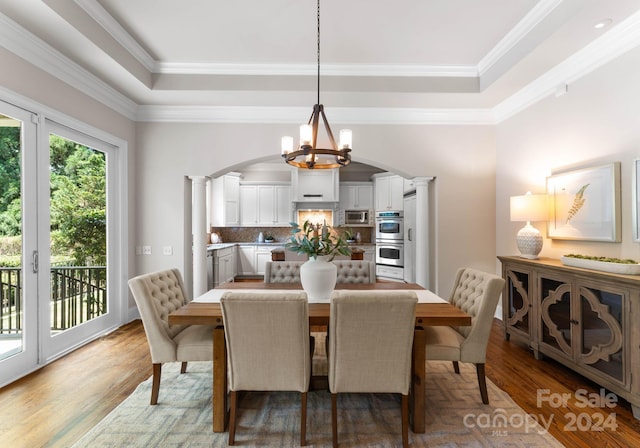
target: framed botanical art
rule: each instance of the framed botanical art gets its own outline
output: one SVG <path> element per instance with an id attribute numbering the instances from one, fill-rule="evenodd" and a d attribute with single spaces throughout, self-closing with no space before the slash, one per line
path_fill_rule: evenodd
<path id="1" fill-rule="evenodd" d="M 633 212 L 633 240 L 636 242 L 640 242 L 640 159 L 635 159 L 633 167 Z"/>
<path id="2" fill-rule="evenodd" d="M 547 177 L 547 189 L 549 205 L 548 237 L 554 239 L 614 242 L 620 242 L 621 227 L 620 210 L 620 162 L 605 165 L 553 172 L 551 176 Z"/>

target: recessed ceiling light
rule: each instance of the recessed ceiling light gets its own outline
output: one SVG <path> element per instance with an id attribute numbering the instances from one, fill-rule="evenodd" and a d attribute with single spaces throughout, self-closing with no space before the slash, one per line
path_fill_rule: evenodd
<path id="1" fill-rule="evenodd" d="M 594 24 L 594 28 L 597 29 L 602 29 L 608 26 L 612 23 L 612 19 L 608 18 L 600 21 Z"/>

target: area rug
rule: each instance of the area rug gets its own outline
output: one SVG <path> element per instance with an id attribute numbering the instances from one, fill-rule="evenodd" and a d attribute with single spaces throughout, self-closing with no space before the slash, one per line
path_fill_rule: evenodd
<path id="1" fill-rule="evenodd" d="M 149 406 L 151 379 L 146 380 L 122 403 L 76 443 L 73 448 L 142 447 L 226 447 L 228 433 L 212 433 L 212 378 L 211 363 L 190 363 L 186 374 L 179 374 L 179 363 L 164 365 L 158 405 Z M 426 433 L 420 434 L 408 433 L 411 447 L 562 447 L 533 416 L 529 416 L 511 400 L 509 396 L 487 379 L 490 405 L 481 404 L 474 366 L 460 364 L 461 375 L 454 374 L 451 362 L 428 362 L 426 386 Z M 300 401 L 298 393 L 280 392 L 274 393 L 248 392 L 241 396 L 235 445 L 257 447 L 282 447 L 299 446 L 299 418 Z M 401 447 L 400 397 L 392 394 L 343 394 L 338 397 L 339 421 L 339 442 L 341 447 Z M 308 399 L 307 444 L 313 447 L 331 447 L 331 399 L 328 391 L 310 391 Z"/>

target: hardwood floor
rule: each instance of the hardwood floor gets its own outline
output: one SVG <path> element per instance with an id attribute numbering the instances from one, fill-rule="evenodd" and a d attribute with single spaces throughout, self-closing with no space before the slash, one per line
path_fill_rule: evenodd
<path id="1" fill-rule="evenodd" d="M 68 447 L 106 415 L 134 390 L 139 383 L 151 375 L 151 363 L 141 321 L 135 321 L 106 336 L 87 345 L 20 380 L 0 390 L 0 440 L 2 446 L 21 447 Z M 640 446 L 640 422 L 633 418 L 629 404 L 623 400 L 614 408 L 616 429 L 601 431 L 565 431 L 570 420 L 566 413 L 591 415 L 596 413 L 609 414 L 609 409 L 581 409 L 573 405 L 569 408 L 554 408 L 545 402 L 539 408 L 536 402 L 538 389 L 549 389 L 550 393 L 567 393 L 573 395 L 580 389 L 599 394 L 600 387 L 552 360 L 536 361 L 528 348 L 503 340 L 502 324 L 495 319 L 487 354 L 487 376 L 499 387 L 508 392 L 526 412 L 553 421 L 549 431 L 567 447 L 621 447 Z M 582 424 L 590 426 L 583 417 Z"/>

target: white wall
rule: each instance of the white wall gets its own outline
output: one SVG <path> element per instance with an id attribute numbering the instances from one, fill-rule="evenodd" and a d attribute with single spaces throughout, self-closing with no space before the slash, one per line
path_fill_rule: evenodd
<path id="1" fill-rule="evenodd" d="M 622 237 L 620 243 L 566 241 L 545 239 L 541 255 L 556 258 L 571 251 L 585 254 L 640 259 L 640 246 L 632 241 L 632 168 L 634 159 L 640 157 L 640 83 L 637 78 L 640 73 L 640 49 L 635 49 L 569 85 L 568 94 L 558 97 L 551 96 L 497 126 L 497 174 L 496 179 L 497 227 L 497 253 L 501 255 L 514 255 L 518 253 L 515 243 L 515 235 L 524 223 L 510 223 L 509 218 L 509 196 L 523 194 L 528 190 L 541 193 L 545 191 L 545 178 L 555 168 L 567 166 L 586 166 L 600 163 L 621 162 L 621 197 Z M 546 237 L 546 226 L 537 222 L 536 226 Z"/>
<path id="2" fill-rule="evenodd" d="M 493 271 L 495 267 L 495 142 L 493 126 L 360 126 L 350 125 L 354 133 L 354 159 L 410 176 L 436 176 L 436 241 L 438 257 L 435 289 L 447 297 L 456 269 L 461 266 L 470 266 Z M 182 221 L 182 182 L 185 175 L 219 174 L 247 162 L 278 155 L 280 136 L 288 134 L 295 125 L 139 123 L 136 146 L 139 167 L 134 180 L 139 199 L 139 207 L 135 216 L 137 244 L 153 245 L 154 255 L 137 257 L 137 272 L 144 272 L 176 265 L 184 269 L 181 240 L 184 231 Z M 159 255 L 159 248 L 171 244 L 174 248 L 172 257 Z"/>

